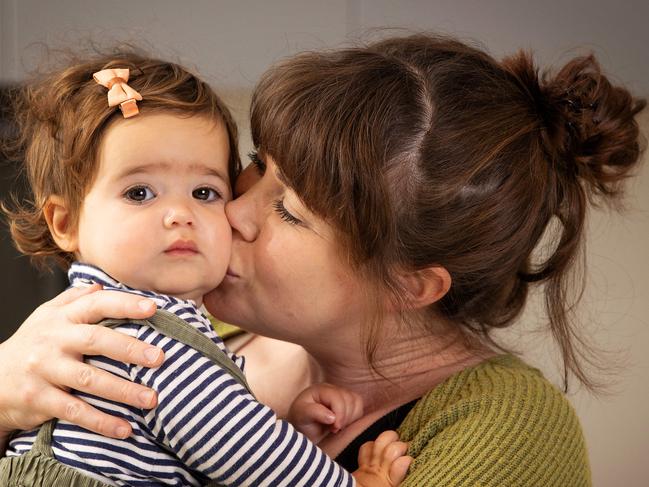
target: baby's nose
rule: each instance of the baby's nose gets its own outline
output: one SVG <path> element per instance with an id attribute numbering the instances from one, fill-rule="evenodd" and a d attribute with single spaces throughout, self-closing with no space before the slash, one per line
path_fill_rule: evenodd
<path id="1" fill-rule="evenodd" d="M 173 226 L 192 225 L 193 223 L 193 216 L 191 210 L 187 206 L 183 205 L 175 205 L 169 209 L 164 217 L 164 226 L 168 228 L 175 227 Z"/>

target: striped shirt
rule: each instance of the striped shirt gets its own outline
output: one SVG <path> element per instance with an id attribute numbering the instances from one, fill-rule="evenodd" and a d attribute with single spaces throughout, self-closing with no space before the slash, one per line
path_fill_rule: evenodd
<path id="1" fill-rule="evenodd" d="M 106 438 L 63 420 L 57 421 L 52 443 L 54 455 L 59 461 L 109 485 L 120 486 L 196 486 L 207 484 L 211 478 L 226 486 L 355 486 L 353 478 L 287 422 L 278 419 L 270 408 L 258 402 L 226 371 L 195 350 L 146 326 L 133 323 L 127 323 L 115 328 L 121 332 L 162 348 L 165 353 L 165 362 L 158 368 L 148 368 L 124 363 L 100 356 L 87 356 L 86 362 L 121 377 L 152 388 L 158 392 L 158 406 L 147 410 L 129 406 L 80 392 L 73 392 L 98 409 L 129 421 L 134 433 L 125 440 Z M 69 272 L 70 283 L 77 288 L 99 282 L 105 289 L 138 294 L 154 300 L 159 308 L 175 314 L 215 342 L 243 370 L 244 360 L 230 353 L 205 316 L 197 310 L 194 302 L 130 288 L 116 281 L 96 267 L 75 262 Z M 30 450 L 38 430 L 21 432 L 10 443 L 8 455 L 20 455 Z"/>

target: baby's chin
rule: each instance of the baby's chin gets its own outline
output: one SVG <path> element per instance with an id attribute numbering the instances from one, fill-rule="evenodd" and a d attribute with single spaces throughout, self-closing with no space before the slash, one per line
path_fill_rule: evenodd
<path id="1" fill-rule="evenodd" d="M 117 279 L 123 283 L 130 287 L 145 291 L 151 291 L 156 293 L 173 297 L 178 299 L 194 301 L 199 308 L 203 302 L 203 296 L 215 288 L 222 280 L 221 276 L 216 275 L 210 276 L 202 276 L 198 279 L 194 276 L 178 274 L 172 275 L 165 275 L 161 271 L 158 275 L 152 276 L 145 276 L 141 275 L 133 276 L 123 276 L 131 279 Z"/>
<path id="2" fill-rule="evenodd" d="M 166 285 L 163 283 L 158 282 L 154 283 L 150 283 L 137 286 L 130 286 L 137 289 L 149 291 L 183 300 L 190 300 L 196 303 L 197 308 L 201 306 L 203 302 L 203 296 L 215 287 L 217 284 L 212 285 L 209 283 L 197 283 L 193 285 L 190 284 L 181 286 L 176 283 Z"/>
<path id="3" fill-rule="evenodd" d="M 178 299 L 185 300 L 190 300 L 196 303 L 196 305 L 200 307 L 203 301 L 203 297 L 207 290 L 203 288 L 194 288 L 190 289 L 174 287 L 170 287 L 168 288 L 165 287 L 157 289 L 150 289 L 157 293 L 173 297 Z"/>

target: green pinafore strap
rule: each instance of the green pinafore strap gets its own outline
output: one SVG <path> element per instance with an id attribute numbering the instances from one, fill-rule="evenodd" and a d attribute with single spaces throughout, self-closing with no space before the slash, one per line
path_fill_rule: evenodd
<path id="1" fill-rule="evenodd" d="M 0 486 L 5 487 L 109 487 L 109 485 L 90 477 L 80 471 L 63 464 L 54 458 L 51 443 L 56 420 L 51 420 L 41 427 L 31 450 L 23 455 L 15 457 L 7 457 L 0 460 Z M 149 326 L 161 333 L 193 348 L 225 370 L 241 385 L 249 392 L 252 393 L 241 370 L 217 344 L 186 322 L 174 314 L 163 310 L 157 310 L 154 316 L 145 320 L 103 320 L 100 325 L 114 327 L 127 323 L 133 323 Z M 205 487 L 222 487 L 222 485 L 212 481 Z"/>

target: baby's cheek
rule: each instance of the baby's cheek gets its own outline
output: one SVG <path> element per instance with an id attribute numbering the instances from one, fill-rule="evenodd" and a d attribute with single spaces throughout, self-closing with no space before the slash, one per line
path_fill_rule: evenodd
<path id="1" fill-rule="evenodd" d="M 152 259 L 161 243 L 156 244 L 147 235 L 135 234 L 127 235 L 123 234 L 115 237 L 112 241 L 110 249 L 107 249 L 107 253 L 112 257 L 112 265 L 116 267 L 120 268 L 121 272 L 127 272 L 130 270 L 141 269 L 145 266 L 150 265 Z"/>
<path id="2" fill-rule="evenodd" d="M 210 225 L 210 230 L 208 239 L 206 240 L 206 244 L 214 257 L 214 258 L 225 262 L 226 268 L 229 263 L 232 244 L 232 230 L 224 214 L 223 218 L 219 219 Z"/>
<path id="3" fill-rule="evenodd" d="M 162 242 L 158 242 L 157 246 L 153 246 L 154 240 L 152 237 L 148 237 L 144 232 L 128 231 L 124 232 L 121 232 L 120 235 L 116 235 L 112 243 L 112 246 L 116 252 L 115 253 L 120 254 L 124 257 L 129 258 L 135 258 L 139 257 L 143 254 L 152 254 L 156 248 L 162 245 Z"/>

